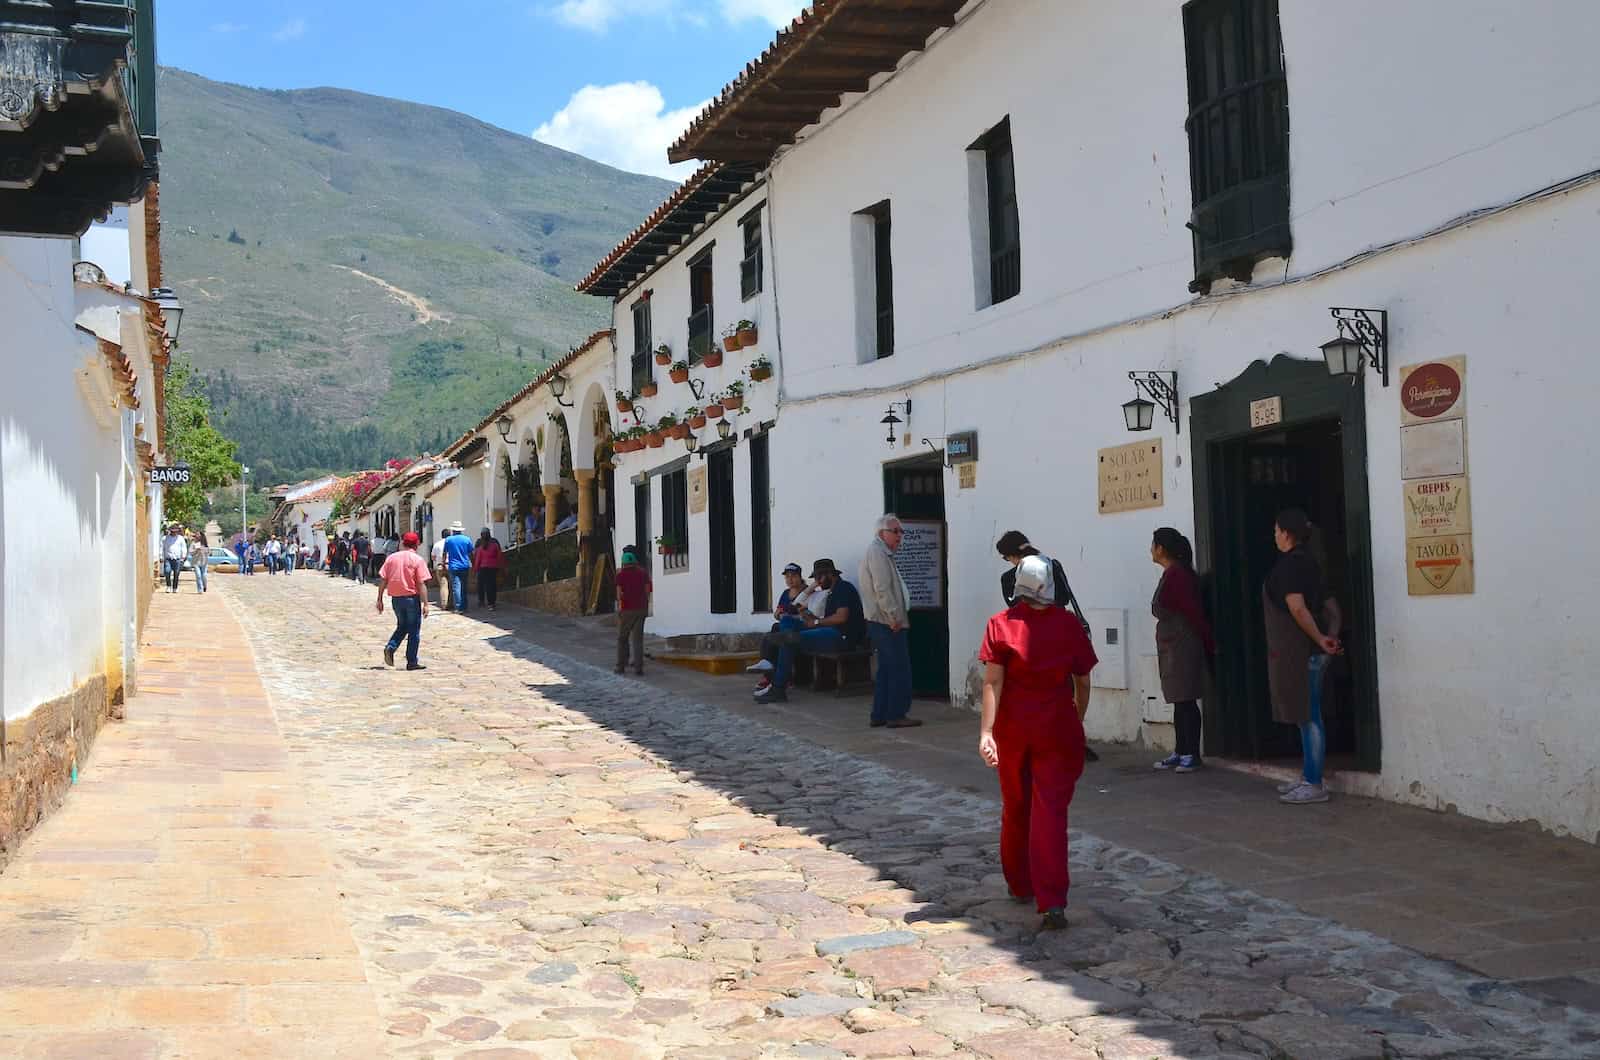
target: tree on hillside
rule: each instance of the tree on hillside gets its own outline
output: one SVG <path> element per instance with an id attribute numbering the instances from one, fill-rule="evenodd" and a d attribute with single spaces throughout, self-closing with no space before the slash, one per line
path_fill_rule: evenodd
<path id="1" fill-rule="evenodd" d="M 165 380 L 166 426 L 165 454 L 175 463 L 187 463 L 191 472 L 191 481 L 183 485 L 169 485 L 164 492 L 164 513 L 169 520 L 194 524 L 203 513 L 206 491 L 236 481 L 241 469 L 235 458 L 236 445 L 211 425 L 212 407 L 187 359 L 175 357 L 169 364 Z"/>

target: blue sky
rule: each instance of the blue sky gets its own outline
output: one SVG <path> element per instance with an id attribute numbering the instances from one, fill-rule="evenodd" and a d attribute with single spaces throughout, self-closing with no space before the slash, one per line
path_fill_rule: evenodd
<path id="1" fill-rule="evenodd" d="M 270 88 L 339 87 L 447 107 L 629 170 L 683 178 L 694 166 L 667 167 L 664 150 L 705 102 L 766 46 L 806 0 L 322 0 L 318 4 L 301 0 L 158 0 L 158 60 L 214 79 Z"/>

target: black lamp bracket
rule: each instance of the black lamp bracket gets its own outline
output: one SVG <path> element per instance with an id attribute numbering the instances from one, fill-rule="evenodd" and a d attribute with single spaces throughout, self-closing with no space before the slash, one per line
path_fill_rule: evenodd
<path id="1" fill-rule="evenodd" d="M 939 436 L 936 438 L 931 438 L 925 437 L 921 439 L 922 443 L 930 448 L 933 453 L 940 458 L 941 464 L 946 470 L 950 469 L 954 466 L 949 460 L 945 452 L 934 443 L 946 441 L 944 436 Z"/>
<path id="2" fill-rule="evenodd" d="M 1348 336 L 1360 344 L 1364 353 L 1380 376 L 1384 388 L 1390 385 L 1388 348 L 1387 341 L 1387 311 L 1383 310 L 1343 307 L 1332 307 L 1330 313 L 1337 325 L 1339 336 Z"/>
<path id="3" fill-rule="evenodd" d="M 1135 383 L 1136 393 L 1143 392 L 1157 405 L 1175 426 L 1175 433 L 1181 434 L 1180 410 L 1181 406 L 1179 401 L 1177 372 L 1143 371 L 1130 371 L 1127 376 Z"/>

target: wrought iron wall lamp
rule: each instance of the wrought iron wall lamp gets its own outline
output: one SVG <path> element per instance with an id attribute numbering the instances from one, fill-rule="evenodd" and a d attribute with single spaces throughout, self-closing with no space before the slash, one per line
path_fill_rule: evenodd
<path id="1" fill-rule="evenodd" d="M 1386 310 L 1334 307 L 1329 310 L 1337 325 L 1336 337 L 1320 347 L 1330 375 L 1350 378 L 1352 386 L 1357 383 L 1368 360 L 1378 372 L 1384 388 L 1390 385 Z"/>
<path id="2" fill-rule="evenodd" d="M 1181 434 L 1180 405 L 1176 372 L 1141 371 L 1129 371 L 1128 376 L 1135 385 L 1136 397 L 1123 405 L 1126 426 L 1129 431 L 1148 431 L 1153 425 L 1155 407 L 1159 405 L 1166 417 L 1174 423 L 1176 433 Z M 1140 393 L 1149 395 L 1149 401 Z"/>

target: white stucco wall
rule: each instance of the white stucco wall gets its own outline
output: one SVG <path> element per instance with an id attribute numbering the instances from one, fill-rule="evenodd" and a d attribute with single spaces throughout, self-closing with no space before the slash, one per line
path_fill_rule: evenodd
<path id="1" fill-rule="evenodd" d="M 92 262 L 104 271 L 108 282 L 120 286 L 130 283 L 133 278 L 132 245 L 130 241 L 130 206 L 118 205 L 112 207 L 106 220 L 93 224 L 80 238 L 79 260 Z M 142 206 L 134 207 L 142 214 Z"/>
<path id="2" fill-rule="evenodd" d="M 72 243 L 65 240 L 0 238 L 0 318 L 7 322 L 0 346 L 7 364 L 31 363 L 27 385 L 0 390 L 0 579 L 3 583 L 3 710 L 5 719 L 20 718 L 99 673 L 120 671 L 127 609 L 125 570 L 131 564 L 128 499 L 131 492 L 124 463 L 124 415 L 104 400 L 115 393 L 94 338 L 75 329 L 76 299 L 71 275 Z M 60 563 L 63 552 L 94 559 L 87 570 L 79 563 Z M 91 374 L 88 386 L 79 382 L 79 369 Z"/>

